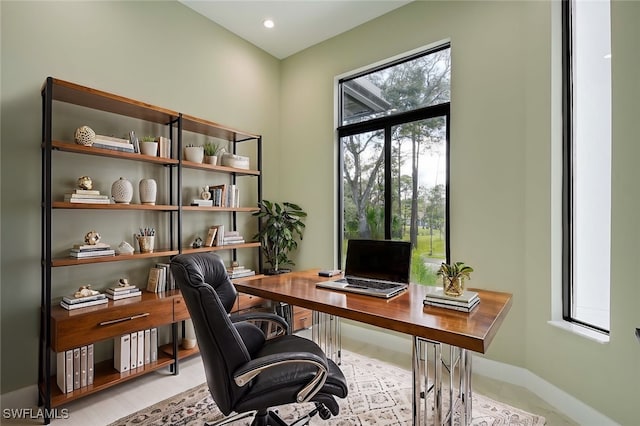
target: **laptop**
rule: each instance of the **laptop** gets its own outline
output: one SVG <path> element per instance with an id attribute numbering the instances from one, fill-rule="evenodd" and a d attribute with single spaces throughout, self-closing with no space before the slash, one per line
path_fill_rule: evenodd
<path id="1" fill-rule="evenodd" d="M 386 240 L 349 240 L 347 250 L 345 269 L 345 277 L 337 280 L 316 283 L 316 287 L 362 294 L 385 298 L 391 298 L 407 289 L 410 277 L 411 251 L 411 242 Z"/>

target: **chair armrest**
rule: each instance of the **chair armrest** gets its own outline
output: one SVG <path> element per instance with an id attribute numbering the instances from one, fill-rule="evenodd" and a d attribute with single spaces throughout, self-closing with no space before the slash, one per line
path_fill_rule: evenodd
<path id="1" fill-rule="evenodd" d="M 309 352 L 285 352 L 283 353 L 270 355 L 254 359 L 248 362 L 234 372 L 234 381 L 240 387 L 244 386 L 263 371 L 272 367 L 278 366 L 289 363 L 307 363 L 316 366 L 318 370 L 313 379 L 298 392 L 296 399 L 299 403 L 308 401 L 321 389 L 325 382 L 328 374 L 328 366 L 326 360 L 319 356 Z"/>
<path id="2" fill-rule="evenodd" d="M 266 312 L 254 311 L 256 312 L 248 312 L 240 314 L 234 314 L 230 315 L 230 318 L 233 323 L 241 322 L 245 321 L 250 322 L 265 322 L 271 324 L 284 331 L 284 334 L 290 334 L 290 327 L 286 320 L 277 314 Z M 281 334 L 280 332 L 276 331 L 275 335 L 268 336 L 269 338 L 274 337 Z"/>

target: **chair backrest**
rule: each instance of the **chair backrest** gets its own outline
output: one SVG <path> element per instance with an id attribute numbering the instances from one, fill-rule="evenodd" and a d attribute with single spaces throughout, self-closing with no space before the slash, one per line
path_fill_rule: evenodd
<path id="1" fill-rule="evenodd" d="M 214 400 L 221 411 L 227 416 L 232 410 L 236 402 L 247 390 L 238 387 L 232 379 L 233 372 L 241 365 L 250 360 L 250 354 L 228 315 L 234 305 L 237 295 L 235 288 L 229 279 L 222 259 L 214 253 L 195 253 L 175 256 L 171 262 L 171 271 L 181 291 L 193 323 L 199 348 L 203 361 L 208 385 Z"/>

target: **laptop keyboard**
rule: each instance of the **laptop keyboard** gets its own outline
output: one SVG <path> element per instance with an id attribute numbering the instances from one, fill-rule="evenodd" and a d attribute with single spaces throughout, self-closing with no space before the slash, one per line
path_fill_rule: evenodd
<path id="1" fill-rule="evenodd" d="M 368 288 L 383 289 L 381 290 L 398 287 L 398 284 L 389 283 L 357 279 L 353 278 L 347 278 L 346 280 L 350 286 L 355 286 L 359 287 Z"/>

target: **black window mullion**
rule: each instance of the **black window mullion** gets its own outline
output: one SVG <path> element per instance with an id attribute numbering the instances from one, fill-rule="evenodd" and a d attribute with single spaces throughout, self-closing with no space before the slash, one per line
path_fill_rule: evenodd
<path id="1" fill-rule="evenodd" d="M 385 205 L 384 207 L 385 215 L 384 219 L 385 239 L 391 239 L 392 197 L 392 181 L 391 158 L 392 153 L 391 140 L 392 133 L 391 130 L 391 125 L 387 124 L 384 129 L 384 146 L 385 168 L 384 172 L 385 182 L 384 194 L 385 200 Z"/>

